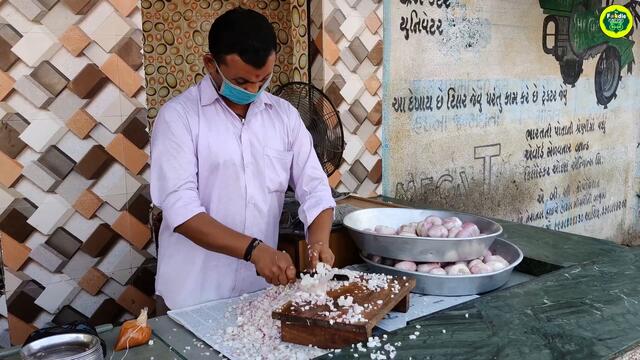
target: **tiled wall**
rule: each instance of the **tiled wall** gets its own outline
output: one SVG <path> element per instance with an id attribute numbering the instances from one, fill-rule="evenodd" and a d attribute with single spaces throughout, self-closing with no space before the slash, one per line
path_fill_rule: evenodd
<path id="1" fill-rule="evenodd" d="M 80 318 L 99 324 L 127 318 L 145 306 L 153 307 L 153 266 L 142 266 L 153 262 L 155 246 L 150 243 L 150 232 L 147 225 L 149 203 L 148 186 L 148 141 L 142 56 L 143 37 L 140 8 L 135 0 L 0 0 L 0 229 L 6 290 L 0 301 L 0 345 L 21 344 L 29 332 L 50 322 L 59 323 Z"/>
<path id="2" fill-rule="evenodd" d="M 339 112 L 345 132 L 345 148 L 342 165 L 330 178 L 331 185 L 340 191 L 349 191 L 365 196 L 379 194 L 381 190 L 382 161 L 380 156 L 382 107 L 381 99 L 382 63 L 382 0 L 312 0 L 310 4 L 311 27 L 310 32 L 312 41 L 310 53 L 312 59 L 311 80 L 314 85 L 324 90 Z"/>
<path id="3" fill-rule="evenodd" d="M 202 61 L 202 55 L 208 52 L 208 31 L 213 20 L 226 11 L 237 6 L 241 6 L 261 12 L 271 21 L 277 34 L 278 42 L 277 56 L 271 88 L 293 81 L 308 81 L 307 0 L 285 0 L 257 1 L 223 0 L 195 2 L 190 0 L 169 1 L 142 1 L 143 30 L 146 41 L 144 46 L 145 60 L 144 70 L 146 75 L 149 117 L 153 119 L 157 114 L 158 109 L 168 100 L 200 80 L 206 74 Z"/>

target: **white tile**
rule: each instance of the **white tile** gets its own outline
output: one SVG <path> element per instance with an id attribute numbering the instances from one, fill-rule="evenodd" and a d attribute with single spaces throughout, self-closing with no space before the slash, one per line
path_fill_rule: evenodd
<path id="1" fill-rule="evenodd" d="M 341 122 L 343 126 L 348 132 L 352 133 L 356 131 L 359 125 L 357 121 L 353 116 L 348 110 L 344 110 L 339 113 L 340 115 Z"/>
<path id="2" fill-rule="evenodd" d="M 110 5 L 108 1 L 100 1 L 95 5 L 83 19 L 79 24 L 79 27 L 87 34 L 95 32 L 102 23 L 109 15 L 116 10 Z"/>
<path id="3" fill-rule="evenodd" d="M 377 102 L 381 100 L 379 96 L 377 95 L 372 95 L 367 91 L 363 91 L 359 98 L 360 103 L 364 106 L 365 109 L 369 112 L 373 109 Z"/>
<path id="4" fill-rule="evenodd" d="M 77 251 L 75 255 L 70 259 L 66 266 L 62 269 L 62 273 L 67 274 L 72 280 L 79 281 L 90 268 L 96 265 L 100 258 L 94 258 L 82 251 Z"/>
<path id="5" fill-rule="evenodd" d="M 65 281 L 47 285 L 45 289 L 40 296 L 36 299 L 35 304 L 41 307 L 51 313 L 56 313 L 64 306 L 69 304 L 78 293 L 80 289 L 75 281 L 69 280 L 70 281 Z"/>
<path id="6" fill-rule="evenodd" d="M 378 3 L 370 0 L 361 0 L 355 7 L 357 12 L 366 18 L 371 12 L 375 11 L 378 5 Z"/>
<path id="7" fill-rule="evenodd" d="M 105 294 L 114 299 L 118 299 L 125 289 L 125 287 L 119 284 L 119 283 L 112 279 L 108 279 L 104 286 L 102 287 L 101 292 Z"/>
<path id="8" fill-rule="evenodd" d="M 364 18 L 360 15 L 354 15 L 346 17 L 346 19 L 340 27 L 340 29 L 345 37 L 351 42 L 355 37 L 361 33 L 364 27 Z"/>
<path id="9" fill-rule="evenodd" d="M 75 24 L 82 19 L 82 15 L 75 15 L 61 0 L 50 10 L 40 22 L 50 30 L 59 39 L 69 26 Z"/>
<path id="10" fill-rule="evenodd" d="M 87 153 L 93 145 L 98 144 L 92 138 L 80 139 L 71 132 L 67 132 L 58 142 L 56 145 L 59 149 L 73 159 L 74 161 L 79 162 Z"/>
<path id="11" fill-rule="evenodd" d="M 41 85 L 28 75 L 17 78 L 13 88 L 20 93 L 26 98 L 35 106 L 42 109 L 47 107 L 54 99 L 54 95 L 52 94 Z"/>
<path id="12" fill-rule="evenodd" d="M 349 78 L 345 78 L 346 82 L 345 86 L 342 88 L 340 92 L 344 99 L 347 103 L 352 104 L 365 90 L 364 84 L 360 78 L 356 75 L 353 75 Z"/>
<path id="13" fill-rule="evenodd" d="M 151 181 L 151 167 L 149 166 L 150 167 L 145 167 L 142 173 L 140 174 L 143 179 L 148 183 Z M 146 151 L 148 155 L 150 152 L 145 149 L 145 153 Z"/>
<path id="14" fill-rule="evenodd" d="M 65 223 L 74 212 L 73 208 L 60 196 L 56 194 L 47 196 L 43 203 L 27 221 L 30 224 L 39 231 L 46 235 L 50 235 L 58 227 Z"/>
<path id="15" fill-rule="evenodd" d="M 39 283 L 44 286 L 51 284 L 63 282 L 69 280 L 68 276 L 64 274 L 56 274 L 50 272 L 35 261 L 29 260 L 26 264 L 22 269 L 23 273 Z"/>
<path id="16" fill-rule="evenodd" d="M 109 168 L 101 177 L 92 188 L 93 192 L 117 210 L 121 210 L 126 205 L 127 201 L 131 198 L 141 185 L 139 181 L 128 173 L 120 164 L 114 163 Z"/>
<path id="17" fill-rule="evenodd" d="M 33 325 L 39 328 L 49 327 L 55 325 L 51 323 L 51 322 L 54 316 L 54 314 L 49 313 L 45 311 L 42 311 L 38 316 L 35 320 L 34 319 Z"/>
<path id="18" fill-rule="evenodd" d="M 4 277 L 5 293 L 9 296 L 11 296 L 17 288 L 25 282 L 30 280 L 30 277 L 24 273 L 20 271 L 20 272 L 15 273 L 7 268 L 4 268 Z"/>
<path id="19" fill-rule="evenodd" d="M 86 32 L 89 37 L 91 38 L 107 52 L 111 52 L 123 39 L 125 37 L 131 35 L 136 27 L 132 24 L 130 20 L 122 17 L 118 12 L 113 12 L 103 19 L 105 20 L 92 32 Z"/>
<path id="20" fill-rule="evenodd" d="M 382 40 L 380 36 L 376 34 L 372 34 L 365 26 L 365 29 L 360 33 L 359 38 L 360 40 L 367 49 L 367 50 L 371 51 L 378 41 Z"/>
<path id="21" fill-rule="evenodd" d="M 362 154 L 359 159 L 366 169 L 370 171 L 376 163 L 380 158 L 380 156 L 376 154 L 372 154 L 367 151 L 363 151 Z"/>
<path id="22" fill-rule="evenodd" d="M 369 137 L 369 136 L 373 134 L 375 131 L 375 126 L 370 122 L 366 120 L 365 120 L 357 130 L 357 134 L 361 141 L 365 144 Z"/>
<path id="23" fill-rule="evenodd" d="M 62 226 L 81 241 L 83 242 L 86 241 L 95 230 L 102 222 L 101 220 L 95 217 L 88 220 L 78 213 L 74 211 L 73 215 L 67 220 L 67 222 Z"/>
<path id="24" fill-rule="evenodd" d="M 46 244 L 42 244 L 32 249 L 28 257 L 37 262 L 49 271 L 55 273 L 59 272 L 66 263 L 67 259 L 60 254 L 52 248 Z"/>
<path id="25" fill-rule="evenodd" d="M 366 81 L 377 69 L 377 67 L 372 64 L 368 58 L 365 58 L 362 63 L 361 62 L 356 72 L 360 77 L 362 81 Z"/>
<path id="26" fill-rule="evenodd" d="M 345 134 L 345 139 L 346 145 L 343 154 L 343 158 L 347 163 L 352 164 L 355 160 L 359 158 L 363 151 L 367 151 L 366 150 L 363 143 L 357 135 Z"/>
<path id="27" fill-rule="evenodd" d="M 52 112 L 61 120 L 66 123 L 71 116 L 79 109 L 83 107 L 89 100 L 79 98 L 76 94 L 66 88 L 62 93 L 58 95 L 54 101 L 49 105 L 48 109 Z"/>
<path id="28" fill-rule="evenodd" d="M 145 107 L 135 99 L 132 99 L 124 94 L 112 83 L 108 83 L 98 94 L 85 109 L 90 114 L 100 123 L 102 123 L 111 133 L 116 133 L 120 131 L 125 121 L 136 108 Z"/>
<path id="29" fill-rule="evenodd" d="M 27 144 L 36 151 L 42 152 L 49 146 L 57 143 L 68 130 L 63 124 L 56 120 L 47 119 L 37 121 L 33 121 L 19 137 Z"/>
<path id="30" fill-rule="evenodd" d="M 120 239 L 109 252 L 108 254 L 103 257 L 97 268 L 107 275 L 115 280 L 122 285 L 126 285 L 127 282 L 135 272 L 140 265 L 144 262 L 145 258 L 131 246 L 126 240 Z"/>
<path id="31" fill-rule="evenodd" d="M 359 184 L 355 178 L 353 177 L 349 171 L 345 171 L 347 172 L 342 173 L 341 182 L 345 185 L 347 189 L 351 192 L 355 191 L 359 185 Z"/>
<path id="32" fill-rule="evenodd" d="M 19 113 L 26 119 L 31 123 L 41 120 L 57 120 L 56 116 L 47 110 L 39 109 L 36 107 L 23 96 L 17 92 L 13 92 L 9 97 L 5 99 L 6 101 L 15 111 Z"/>
<path id="33" fill-rule="evenodd" d="M 70 304 L 73 308 L 77 310 L 84 315 L 91 318 L 103 302 L 109 298 L 109 297 L 104 294 L 100 293 L 95 296 L 93 296 L 86 292 L 81 290 L 78 294 L 73 300 Z"/>
<path id="34" fill-rule="evenodd" d="M 105 147 L 112 142 L 116 135 L 100 124 L 96 124 L 96 126 L 92 129 L 90 133 L 90 137 L 96 141 L 99 144 Z"/>
<path id="35" fill-rule="evenodd" d="M 31 162 L 37 160 L 41 154 L 35 151 L 28 147 L 27 147 L 17 156 L 15 160 L 19 162 L 23 167 L 27 165 Z"/>
<path id="36" fill-rule="evenodd" d="M 0 215 L 12 204 L 14 200 L 22 197 L 22 195 L 16 190 L 12 188 L 8 188 L 0 184 Z"/>
<path id="37" fill-rule="evenodd" d="M 83 51 L 86 56 L 94 63 L 100 68 L 106 61 L 109 56 L 109 54 L 102 49 L 97 43 L 91 42 Z"/>
<path id="38" fill-rule="evenodd" d="M 15 79 L 17 79 L 23 76 L 28 75 L 34 70 L 30 67 L 24 63 L 20 61 L 18 61 L 9 69 L 8 74 Z"/>
<path id="39" fill-rule="evenodd" d="M 14 53 L 28 65 L 35 68 L 41 62 L 50 58 L 56 53 L 61 46 L 56 37 L 45 27 L 40 25 L 34 27 L 21 38 L 11 49 L 13 53 Z"/>
<path id="40" fill-rule="evenodd" d="M 376 10 L 376 13 L 381 20 L 384 20 L 383 14 L 383 10 L 384 6 L 381 5 L 380 4 Z"/>
<path id="41" fill-rule="evenodd" d="M 70 204 L 74 204 L 75 202 L 84 190 L 89 188 L 95 181 L 86 179 L 75 171 L 71 171 L 68 175 L 58 186 L 55 191 L 58 194 Z"/>
<path id="42" fill-rule="evenodd" d="M 377 184 L 373 183 L 369 178 L 365 178 L 365 179 L 360 185 L 357 189 L 357 194 L 361 196 L 368 197 L 373 193 L 375 193 L 375 190 L 377 186 Z"/>
<path id="43" fill-rule="evenodd" d="M 43 190 L 48 192 L 54 189 L 59 183 L 62 180 L 59 178 L 48 169 L 35 160 L 23 167 L 22 174 Z"/>
<path id="44" fill-rule="evenodd" d="M 31 22 L 25 17 L 13 6 L 8 2 L 5 1 L 4 3 L 0 3 L 0 16 L 4 19 L 17 30 L 21 33 L 24 34 L 28 32 L 35 26 L 37 26 L 37 23 Z"/>
<path id="45" fill-rule="evenodd" d="M 103 221 L 109 225 L 112 225 L 117 219 L 120 214 L 120 213 L 107 203 L 103 203 L 100 207 L 96 212 L 96 216 Z"/>
<path id="46" fill-rule="evenodd" d="M 48 237 L 36 231 L 34 231 L 27 239 L 24 244 L 30 248 L 33 249 L 47 241 Z"/>
<path id="47" fill-rule="evenodd" d="M 56 52 L 49 61 L 61 72 L 69 79 L 73 79 L 85 66 L 91 62 L 87 57 L 81 55 L 77 57 L 73 56 L 70 52 L 63 47 Z"/>
<path id="48" fill-rule="evenodd" d="M 21 178 L 18 182 L 14 187 L 16 190 L 26 198 L 27 198 L 37 206 L 41 206 L 44 202 L 48 195 L 48 194 L 41 189 L 31 181 L 26 178 Z"/>
<path id="49" fill-rule="evenodd" d="M 132 25 L 133 24 L 134 28 L 141 29 L 142 29 L 142 19 L 143 17 L 141 12 L 140 7 L 135 7 L 131 13 L 127 16 L 127 17 Z"/>
<path id="50" fill-rule="evenodd" d="M 28 20 L 36 22 L 40 21 L 44 16 L 48 10 L 41 4 L 35 0 L 9 0 L 10 3 L 15 6 L 17 10 L 23 14 Z"/>
<path id="51" fill-rule="evenodd" d="M 1 297 L 0 295 L 0 315 L 6 318 L 8 315 L 6 300 L 6 295 L 2 295 Z"/>

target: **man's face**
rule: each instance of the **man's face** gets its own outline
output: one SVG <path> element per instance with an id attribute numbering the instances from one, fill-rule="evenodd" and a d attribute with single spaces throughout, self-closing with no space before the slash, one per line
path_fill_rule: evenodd
<path id="1" fill-rule="evenodd" d="M 218 67 L 226 79 L 232 83 L 252 93 L 256 93 L 269 78 L 273 71 L 276 57 L 275 52 L 270 55 L 265 64 L 262 68 L 257 69 L 247 64 L 236 54 L 232 54 L 224 56 L 224 61 L 218 62 Z M 205 66 L 212 77 L 218 89 L 220 89 L 223 80 L 215 65 L 215 61 L 212 55 L 208 54 L 204 56 L 204 62 Z"/>

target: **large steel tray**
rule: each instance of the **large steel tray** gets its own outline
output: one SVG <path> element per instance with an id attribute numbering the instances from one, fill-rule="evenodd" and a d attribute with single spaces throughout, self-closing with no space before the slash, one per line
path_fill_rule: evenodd
<path id="1" fill-rule="evenodd" d="M 502 228 L 498 223 L 483 217 L 458 212 L 415 209 L 381 208 L 371 208 L 352 212 L 344 217 L 343 223 L 350 233 L 359 249 L 365 253 L 396 259 L 424 262 L 450 262 L 474 259 L 482 255 L 502 232 Z M 443 218 L 454 216 L 458 217 L 464 222 L 474 222 L 485 235 L 467 238 L 444 238 L 410 237 L 395 235 L 382 235 L 362 230 L 369 228 L 373 229 L 377 225 L 384 225 L 396 228 L 404 224 L 420 221 L 431 215 L 435 215 Z"/>
<path id="2" fill-rule="evenodd" d="M 449 296 L 457 296 L 478 294 L 497 289 L 506 283 L 509 279 L 514 269 L 523 259 L 523 254 L 519 248 L 513 244 L 505 240 L 499 238 L 495 240 L 490 248 L 493 254 L 501 256 L 510 263 L 509 266 L 497 272 L 486 274 L 477 274 L 457 276 L 443 275 L 434 275 L 417 272 L 400 270 L 393 267 L 380 264 L 371 261 L 365 256 L 361 254 L 361 258 L 365 261 L 372 272 L 378 272 L 396 276 L 406 276 L 416 278 L 416 285 L 413 292 L 432 295 Z"/>

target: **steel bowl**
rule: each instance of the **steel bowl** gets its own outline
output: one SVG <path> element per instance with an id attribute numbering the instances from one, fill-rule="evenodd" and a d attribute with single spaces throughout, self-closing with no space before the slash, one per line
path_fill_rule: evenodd
<path id="1" fill-rule="evenodd" d="M 502 232 L 502 228 L 498 223 L 483 217 L 458 212 L 415 209 L 381 208 L 372 208 L 353 211 L 344 217 L 343 223 L 350 233 L 356 244 L 362 252 L 395 259 L 424 262 L 449 262 L 474 259 L 482 255 Z M 362 230 L 369 228 L 373 229 L 377 225 L 384 225 L 396 228 L 404 224 L 421 221 L 431 214 L 442 218 L 456 216 L 464 222 L 472 222 L 476 224 L 484 235 L 467 238 L 446 238 L 410 237 L 395 235 L 382 235 Z"/>
<path id="2" fill-rule="evenodd" d="M 523 260 L 523 253 L 517 246 L 505 240 L 499 238 L 495 240 L 490 248 L 493 254 L 502 256 L 505 260 L 509 262 L 509 266 L 497 272 L 486 274 L 477 274 L 457 276 L 428 274 L 417 272 L 400 270 L 396 268 L 376 263 L 370 260 L 362 254 L 360 256 L 365 261 L 372 272 L 381 272 L 389 275 L 414 277 L 416 280 L 416 285 L 413 292 L 432 295 L 449 296 L 458 296 L 478 294 L 494 290 L 504 285 L 509 280 L 514 268 Z"/>
<path id="3" fill-rule="evenodd" d="M 71 333 L 65 334 L 49 336 L 32 342 L 26 345 L 20 350 L 22 360 L 104 360 L 100 340 L 97 336 L 81 333 Z"/>

